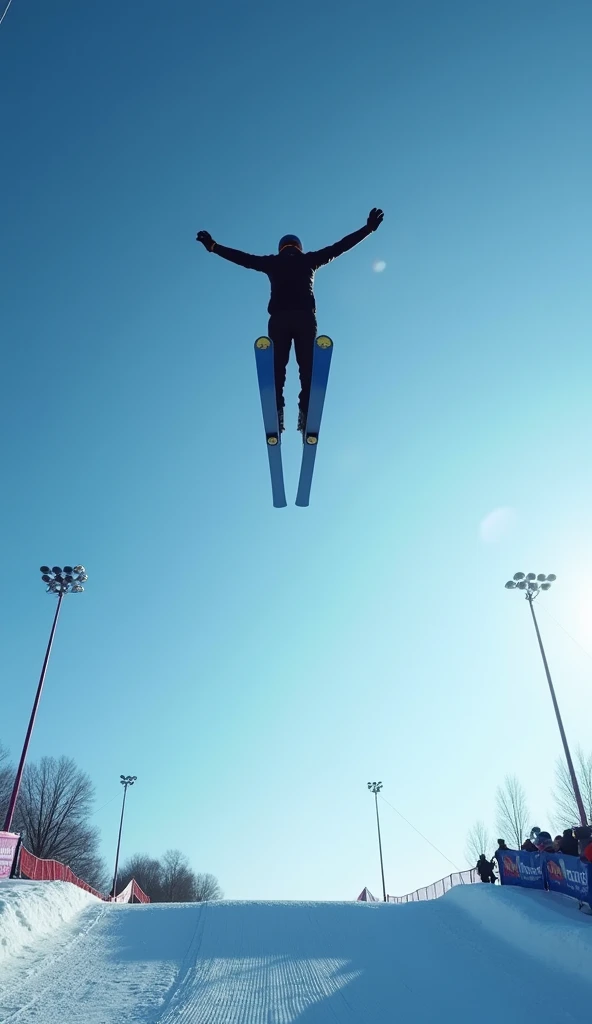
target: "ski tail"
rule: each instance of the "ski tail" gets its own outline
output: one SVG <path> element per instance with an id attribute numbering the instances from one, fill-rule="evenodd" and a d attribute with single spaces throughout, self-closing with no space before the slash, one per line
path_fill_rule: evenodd
<path id="1" fill-rule="evenodd" d="M 273 501 L 274 507 L 285 507 L 287 503 L 285 493 L 281 449 L 281 433 L 279 427 L 276 399 L 274 366 L 273 343 L 268 337 L 262 336 L 255 341 L 255 352 L 257 372 L 268 455 Z"/>
<path id="2" fill-rule="evenodd" d="M 306 424 L 303 433 L 303 448 L 301 468 L 296 501 L 296 506 L 305 507 L 309 505 L 311 488 L 321 423 L 330 367 L 334 347 L 332 339 L 325 335 L 320 335 L 315 339 L 311 388 Z"/>

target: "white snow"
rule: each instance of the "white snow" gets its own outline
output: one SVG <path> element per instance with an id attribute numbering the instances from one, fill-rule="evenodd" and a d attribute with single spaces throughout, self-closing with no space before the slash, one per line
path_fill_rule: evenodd
<path id="1" fill-rule="evenodd" d="M 0 965 L 4 965 L 9 958 L 21 955 L 23 950 L 57 930 L 90 904 L 101 905 L 101 901 L 73 884 L 58 881 L 53 882 L 17 881 L 1 880 L 0 885 Z"/>
<path id="2" fill-rule="evenodd" d="M 54 935 L 20 950 L 9 971 L 0 971 L 0 1021 L 24 1024 L 286 1024 L 393 1024 L 400 1019 L 419 1024 L 514 1024 L 540 1017 L 557 1024 L 588 1020 L 592 998 L 592 936 L 592 918 L 579 913 L 576 903 L 541 893 L 482 885 L 458 887 L 436 901 L 409 904 L 224 902 L 204 904 L 129 906 L 88 902 L 69 922 L 59 924 Z M 20 902 L 26 902 L 26 890 L 21 889 Z M 38 900 L 37 888 L 27 890 Z"/>
<path id="3" fill-rule="evenodd" d="M 483 885 L 478 900 L 467 898 L 466 887 L 458 886 L 448 894 L 449 903 L 455 903 L 472 916 L 479 926 L 499 939 L 520 949 L 527 950 L 541 961 L 541 965 L 579 975 L 587 982 L 592 983 L 592 918 L 579 912 L 575 900 L 555 893 L 546 893 L 519 887 L 498 887 Z"/>

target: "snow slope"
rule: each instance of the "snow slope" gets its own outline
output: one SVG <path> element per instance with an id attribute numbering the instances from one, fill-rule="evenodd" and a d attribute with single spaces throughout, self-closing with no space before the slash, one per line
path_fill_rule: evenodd
<path id="1" fill-rule="evenodd" d="M 456 888 L 437 901 L 413 904 L 228 902 L 191 905 L 89 905 L 55 932 L 0 971 L 0 1021 L 28 1024 L 334 1024 L 383 1024 L 411 1020 L 416 1024 L 496 1024 L 541 1019 L 557 1024 L 587 1020 L 592 1002 L 592 918 L 579 913 L 575 904 L 543 893 L 478 885 Z"/>
<path id="2" fill-rule="evenodd" d="M 0 967 L 5 967 L 8 961 L 20 955 L 25 955 L 31 944 L 51 934 L 89 905 L 102 906 L 101 902 L 94 896 L 76 886 L 59 882 L 9 881 L 3 879 L 0 883 Z"/>

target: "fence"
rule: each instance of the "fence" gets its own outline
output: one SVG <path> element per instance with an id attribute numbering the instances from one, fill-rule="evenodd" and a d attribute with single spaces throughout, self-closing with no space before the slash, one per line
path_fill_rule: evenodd
<path id="1" fill-rule="evenodd" d="M 39 858 L 32 854 L 24 847 L 21 847 L 19 865 L 20 874 L 31 880 L 49 881 L 58 880 L 69 882 L 81 888 L 102 900 L 109 899 L 73 873 L 71 868 L 55 860 L 46 860 Z M 116 902 L 139 902 L 146 903 L 150 902 L 149 898 L 133 879 L 126 888 L 116 898 Z"/>
<path id="2" fill-rule="evenodd" d="M 479 880 L 477 871 L 473 868 L 451 874 L 427 886 L 423 887 L 403 896 L 393 896 L 387 895 L 387 902 L 399 904 L 436 899 L 443 895 L 452 888 L 460 884 L 473 884 Z M 366 887 L 358 897 L 358 901 L 379 902 Z"/>
<path id="3" fill-rule="evenodd" d="M 592 864 L 582 858 L 555 852 L 533 852 L 504 850 L 496 852 L 501 884 L 506 885 L 513 885 L 557 892 L 576 899 L 582 904 L 592 905 Z"/>
<path id="4" fill-rule="evenodd" d="M 100 898 L 105 898 L 98 891 L 75 875 L 69 867 L 56 860 L 43 860 L 30 853 L 26 848 L 22 846 L 20 858 L 20 873 L 29 879 L 34 880 L 48 881 L 58 880 L 70 882 Z"/>
<path id="5" fill-rule="evenodd" d="M 387 901 L 395 903 L 405 903 L 417 901 L 431 900 L 438 898 L 455 886 L 462 884 L 471 884 L 476 883 L 479 879 L 476 869 L 473 868 L 462 871 L 453 873 L 427 886 L 401 897 L 387 896 Z"/>

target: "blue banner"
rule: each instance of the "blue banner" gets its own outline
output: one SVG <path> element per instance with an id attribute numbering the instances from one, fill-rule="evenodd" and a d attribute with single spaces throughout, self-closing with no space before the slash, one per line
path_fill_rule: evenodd
<path id="1" fill-rule="evenodd" d="M 589 903 L 592 897 L 592 865 L 586 861 L 582 861 L 579 857 L 571 856 L 560 853 L 548 853 L 543 855 L 547 885 L 550 891 L 559 892 L 585 902 Z"/>
<path id="2" fill-rule="evenodd" d="M 532 853 L 524 851 L 516 851 L 504 850 L 496 852 L 496 857 L 499 869 L 500 881 L 503 885 L 513 885 L 541 889 L 545 889 L 545 880 L 543 864 L 543 855 L 539 853 Z"/>

